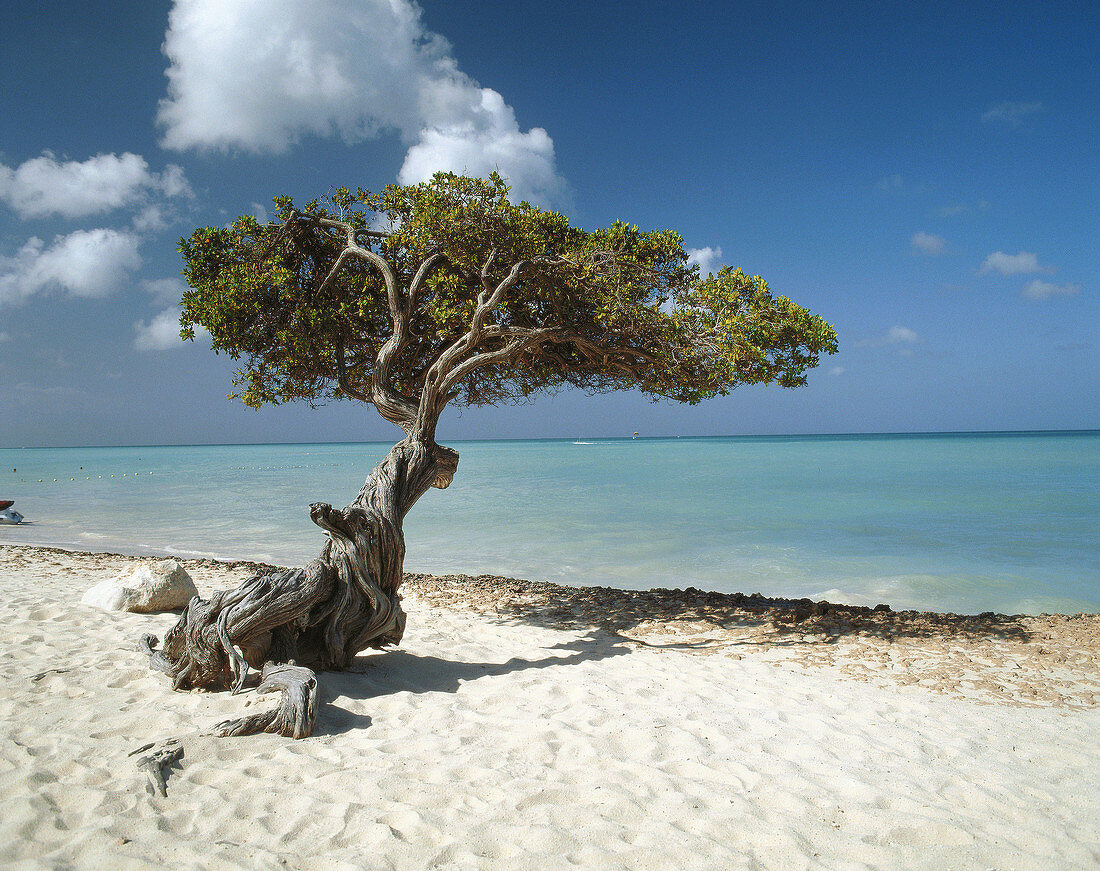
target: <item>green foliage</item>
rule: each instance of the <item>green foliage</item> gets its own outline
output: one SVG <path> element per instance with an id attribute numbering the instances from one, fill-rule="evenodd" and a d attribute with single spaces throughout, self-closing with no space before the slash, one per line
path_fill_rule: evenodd
<path id="1" fill-rule="evenodd" d="M 197 324 L 210 331 L 215 349 L 242 361 L 236 381 L 241 400 L 252 406 L 302 399 L 315 403 L 349 394 L 337 384 L 342 360 L 346 385 L 369 398 L 380 352 L 395 330 L 382 269 L 368 258 L 351 256 L 330 276 L 352 230 L 358 247 L 386 259 L 398 281 L 397 305 L 405 306 L 417 271 L 431 257 L 433 268 L 409 310 L 408 330 L 385 373 L 392 389 L 416 402 L 433 366 L 457 342 L 466 342 L 456 360 L 496 354 L 461 378 L 449 400 L 458 404 L 495 404 L 571 384 L 591 392 L 637 387 L 653 396 L 693 403 L 750 382 L 800 386 L 821 354 L 836 352 L 836 333 L 825 321 L 783 297 L 772 297 L 764 280 L 727 268 L 704 280 L 688 262 L 680 236 L 670 231 L 643 232 L 622 222 L 591 233 L 571 226 L 563 215 L 507 200 L 508 188 L 498 175 L 483 181 L 441 173 L 416 186 L 389 186 L 378 194 L 342 189 L 298 209 L 285 197 L 275 198 L 278 222 L 264 225 L 245 215 L 226 228 L 201 228 L 180 242 L 189 289 L 183 297 L 182 336 L 192 338 Z M 478 305 L 519 263 L 518 278 L 484 319 L 487 330 L 468 336 Z"/>

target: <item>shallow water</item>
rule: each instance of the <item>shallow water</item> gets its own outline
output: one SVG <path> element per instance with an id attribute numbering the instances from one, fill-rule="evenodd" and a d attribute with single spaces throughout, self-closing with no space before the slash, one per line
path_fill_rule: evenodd
<path id="1" fill-rule="evenodd" d="M 428 492 L 406 519 L 407 569 L 441 573 L 490 573 L 572 584 L 601 584 L 627 588 L 686 587 L 962 612 L 995 611 L 1014 613 L 1100 611 L 1100 432 L 457 442 L 461 465 L 451 489 Z M 0 527 L 0 541 L 110 551 L 253 559 L 298 565 L 316 556 L 324 536 L 308 519 L 309 502 L 348 503 L 388 443 L 0 450 L 0 498 L 12 499 L 29 523 Z"/>

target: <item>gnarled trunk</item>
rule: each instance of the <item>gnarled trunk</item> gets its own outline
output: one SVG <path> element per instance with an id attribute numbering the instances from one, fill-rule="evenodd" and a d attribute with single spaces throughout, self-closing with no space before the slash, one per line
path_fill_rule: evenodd
<path id="1" fill-rule="evenodd" d="M 283 692 L 282 705 L 271 713 L 219 724 L 214 734 L 237 735 L 258 731 L 273 731 L 294 737 L 306 737 L 313 729 L 315 684 L 308 670 L 342 670 L 361 650 L 399 643 L 406 623 L 398 592 L 402 580 L 405 549 L 402 527 L 404 515 L 430 486 L 447 487 L 457 467 L 458 454 L 431 441 L 409 438 L 398 443 L 367 479 L 355 500 L 341 511 L 324 502 L 310 505 L 310 518 L 330 536 L 319 556 L 303 568 L 255 574 L 233 590 L 217 592 L 208 599 L 193 598 L 165 638 L 162 650 L 156 651 L 156 638 L 148 636 L 142 640 L 153 666 L 170 674 L 174 688 L 243 689 L 251 669 L 278 664 L 299 665 L 290 678 L 266 683 Z"/>

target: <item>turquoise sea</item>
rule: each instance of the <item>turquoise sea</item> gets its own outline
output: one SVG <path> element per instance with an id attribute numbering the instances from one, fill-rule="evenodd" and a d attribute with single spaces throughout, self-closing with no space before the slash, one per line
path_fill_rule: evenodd
<path id="1" fill-rule="evenodd" d="M 1100 611 L 1100 431 L 1085 432 L 497 441 L 452 442 L 461 455 L 459 472 L 448 491 L 430 490 L 406 519 L 407 569 L 439 573 L 488 573 L 577 585 L 606 585 L 627 588 L 686 587 L 945 611 L 1022 613 Z M 0 527 L 0 541 L 118 552 L 253 559 L 297 566 L 316 556 L 324 536 L 308 519 L 308 503 L 323 500 L 342 507 L 354 497 L 366 473 L 390 446 L 382 443 L 336 444 L 0 449 L 0 499 L 13 499 L 28 523 Z"/>

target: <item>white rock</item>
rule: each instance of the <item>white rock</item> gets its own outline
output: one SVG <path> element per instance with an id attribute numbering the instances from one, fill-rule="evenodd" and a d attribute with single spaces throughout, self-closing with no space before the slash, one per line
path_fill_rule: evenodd
<path id="1" fill-rule="evenodd" d="M 153 563 L 143 563 L 113 579 L 101 582 L 88 590 L 81 599 L 82 603 L 110 611 L 153 612 L 172 610 L 184 607 L 198 592 L 190 575 L 176 560 L 169 559 Z"/>

